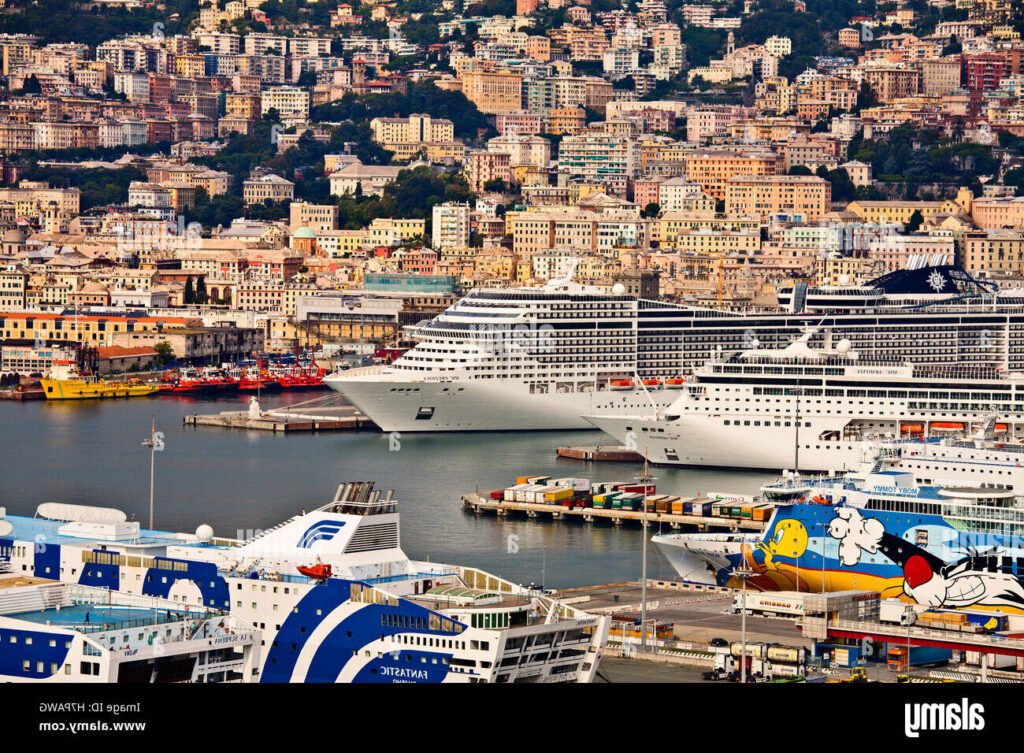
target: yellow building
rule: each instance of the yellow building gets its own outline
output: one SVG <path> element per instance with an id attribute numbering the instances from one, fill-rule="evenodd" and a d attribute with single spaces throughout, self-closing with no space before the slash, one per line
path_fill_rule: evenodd
<path id="1" fill-rule="evenodd" d="M 972 201 L 970 207 L 970 214 L 976 225 L 983 229 L 1024 228 L 1024 197 L 1016 197 L 1014 198 L 977 198 Z"/>
<path id="2" fill-rule="evenodd" d="M 466 70 L 462 76 L 462 93 L 484 114 L 503 114 L 519 111 L 522 107 L 522 74 L 506 71 Z"/>
<path id="3" fill-rule="evenodd" d="M 402 145 L 420 145 L 430 142 L 450 142 L 454 140 L 454 123 L 446 119 L 435 119 L 428 115 L 414 114 L 406 118 L 375 118 L 370 122 L 374 141 L 389 149 L 393 146 Z"/>
<path id="4" fill-rule="evenodd" d="M 686 177 L 690 182 L 699 185 L 703 191 L 717 200 L 725 200 L 728 179 L 738 176 L 756 176 L 775 175 L 781 173 L 782 158 L 770 149 L 744 149 L 712 148 L 694 152 L 685 156 Z"/>
<path id="5" fill-rule="evenodd" d="M 974 274 L 985 272 L 990 273 L 1019 275 L 1024 273 L 1024 233 L 1005 230 L 993 230 L 983 235 L 967 237 L 964 246 L 963 257 L 960 261 L 965 270 Z"/>
<path id="6" fill-rule="evenodd" d="M 316 233 L 315 242 L 320 254 L 332 259 L 345 258 L 363 252 L 365 248 L 371 245 L 370 234 L 365 230 L 322 230 Z"/>
<path id="7" fill-rule="evenodd" d="M 917 210 L 924 219 L 939 214 L 960 212 L 960 207 L 950 200 L 942 201 L 871 201 L 855 200 L 847 205 L 847 211 L 852 212 L 866 222 L 881 223 L 899 223 L 906 224 Z"/>
<path id="8" fill-rule="evenodd" d="M 178 75 L 185 78 L 197 78 L 205 76 L 205 55 L 201 54 L 186 54 L 184 55 L 178 55 L 174 58 L 175 66 L 175 70 Z"/>
<path id="9" fill-rule="evenodd" d="M 760 250 L 761 244 L 760 231 L 723 231 L 700 229 L 702 230 L 686 230 L 675 234 L 669 246 L 683 254 L 703 255 L 708 256 L 743 254 L 750 255 Z"/>
<path id="10" fill-rule="evenodd" d="M 158 318 L 154 317 L 125 317 L 113 315 L 91 316 L 60 315 L 36 312 L 5 312 L 0 317 L 0 335 L 4 339 L 10 339 L 71 342 L 92 345 L 102 345 L 110 343 L 115 335 L 123 334 L 161 331 L 165 328 L 184 327 L 190 323 L 189 319 L 181 317 Z"/>
<path id="11" fill-rule="evenodd" d="M 760 221 L 754 218 L 740 217 L 711 217 L 694 215 L 687 212 L 665 213 L 654 225 L 653 240 L 657 240 L 664 246 L 673 246 L 677 237 L 681 234 L 692 231 L 725 232 L 758 232 L 760 228 Z"/>
<path id="12" fill-rule="evenodd" d="M 425 219 L 398 218 L 377 218 L 372 221 L 368 229 L 372 245 L 393 246 L 425 237 Z"/>
<path id="13" fill-rule="evenodd" d="M 809 222 L 817 221 L 831 209 L 831 184 L 818 176 L 769 175 L 760 177 L 750 176 L 736 176 L 729 179 L 726 186 L 725 209 L 727 214 L 756 217 L 765 222 L 778 215 L 787 215 L 790 221 Z"/>
<path id="14" fill-rule="evenodd" d="M 262 176 L 244 181 L 243 186 L 243 196 L 245 205 L 249 206 L 271 200 L 276 202 L 289 201 L 294 197 L 294 183 L 272 173 Z"/>

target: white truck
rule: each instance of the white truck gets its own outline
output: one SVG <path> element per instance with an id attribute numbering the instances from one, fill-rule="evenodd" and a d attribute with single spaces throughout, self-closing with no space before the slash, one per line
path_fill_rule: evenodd
<path id="1" fill-rule="evenodd" d="M 757 614 L 774 617 L 783 617 L 790 618 L 802 616 L 804 612 L 804 594 L 794 591 L 756 592 L 752 593 L 748 591 L 746 595 L 746 609 L 748 614 Z M 743 609 L 743 592 L 738 592 L 734 595 L 733 610 L 734 614 L 740 614 Z"/>
<path id="2" fill-rule="evenodd" d="M 881 622 L 906 626 L 913 625 L 916 620 L 916 612 L 911 604 L 897 599 L 886 599 L 880 601 L 879 614 L 879 621 Z"/>

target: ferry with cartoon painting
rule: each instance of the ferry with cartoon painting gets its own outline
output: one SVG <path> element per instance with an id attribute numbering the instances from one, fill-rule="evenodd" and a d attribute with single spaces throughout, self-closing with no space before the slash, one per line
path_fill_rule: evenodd
<path id="1" fill-rule="evenodd" d="M 748 587 L 761 591 L 816 591 L 868 590 L 880 592 L 884 598 L 898 597 L 931 607 L 985 609 L 1024 613 L 1024 547 L 1020 544 L 1024 526 L 1024 507 L 1015 491 L 990 487 L 919 486 L 910 472 L 870 468 L 843 476 L 810 478 L 794 475 L 762 488 L 763 497 L 778 506 L 763 534 L 712 534 L 686 533 L 654 536 L 652 540 L 684 580 L 719 585 L 740 586 L 733 570 L 746 567 L 757 574 L 748 580 Z"/>

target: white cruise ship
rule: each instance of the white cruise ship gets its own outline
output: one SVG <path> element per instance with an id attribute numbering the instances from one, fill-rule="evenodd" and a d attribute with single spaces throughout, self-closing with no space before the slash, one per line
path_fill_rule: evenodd
<path id="1" fill-rule="evenodd" d="M 419 343 L 391 365 L 353 369 L 329 376 L 324 380 L 385 431 L 442 431 L 592 429 L 582 416 L 589 413 L 630 413 L 646 408 L 667 406 L 676 393 L 664 387 L 666 380 L 651 378 L 651 392 L 632 388 L 639 366 L 637 358 L 638 301 L 617 290 L 613 295 L 563 280 L 535 289 L 475 290 L 438 317 L 410 330 Z M 671 375 L 681 384 L 681 362 Z"/>
<path id="2" fill-rule="evenodd" d="M 855 296 L 833 296 L 826 314 L 811 314 L 795 302 L 804 292 L 782 291 L 787 311 L 735 312 L 636 299 L 617 287 L 611 294 L 561 279 L 544 287 L 476 290 L 433 319 L 409 329 L 417 345 L 392 364 L 339 372 L 324 380 L 385 431 L 550 430 L 591 428 L 582 415 L 630 415 L 668 406 L 678 395 L 678 381 L 715 356 L 717 349 L 738 350 L 757 344 L 766 348 L 783 348 L 810 326 L 820 327 L 813 344 L 819 344 L 826 329 L 863 354 L 924 365 L 956 364 L 1024 371 L 1024 306 L 1018 296 L 996 296 L 956 267 L 933 267 L 891 273 L 860 289 Z"/>
<path id="3" fill-rule="evenodd" d="M 988 421 L 988 433 L 1012 443 L 1020 434 L 1024 411 L 1024 376 L 981 367 L 925 366 L 890 359 L 862 358 L 845 339 L 833 346 L 827 332 L 823 348 L 810 344 L 819 331 L 812 328 L 784 349 L 753 348 L 718 356 L 697 370 L 668 410 L 631 416 L 597 415 L 588 417 L 591 423 L 660 464 L 824 471 L 841 471 L 855 467 L 881 443 L 902 438 L 913 440 L 904 451 L 910 463 L 921 452 L 917 464 L 925 464 L 925 453 L 937 452 L 927 440 L 934 437 L 971 434 L 990 414 L 1006 417 Z M 973 457 L 959 457 L 960 465 L 946 463 L 952 456 L 914 470 L 921 479 L 940 474 L 942 479 L 1000 484 L 1019 472 L 1020 462 L 1003 468 L 986 466 L 984 479 L 978 475 L 980 467 L 969 464 Z"/>

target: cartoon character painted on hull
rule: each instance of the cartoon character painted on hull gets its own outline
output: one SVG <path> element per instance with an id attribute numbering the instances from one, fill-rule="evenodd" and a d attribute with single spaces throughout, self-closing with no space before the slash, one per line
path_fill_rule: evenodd
<path id="1" fill-rule="evenodd" d="M 836 517 L 829 523 L 829 535 L 839 541 L 839 559 L 844 566 L 853 567 L 859 562 L 862 552 L 880 553 L 900 567 L 903 573 L 903 592 L 917 603 L 933 607 L 961 608 L 973 606 L 986 606 L 1024 610 L 1024 587 L 1016 576 L 1003 570 L 1009 559 L 998 554 L 995 547 L 986 554 L 975 552 L 953 563 L 948 563 L 919 546 L 887 532 L 880 520 L 865 517 L 856 508 L 836 507 Z"/>

